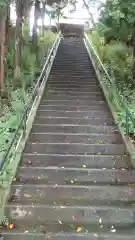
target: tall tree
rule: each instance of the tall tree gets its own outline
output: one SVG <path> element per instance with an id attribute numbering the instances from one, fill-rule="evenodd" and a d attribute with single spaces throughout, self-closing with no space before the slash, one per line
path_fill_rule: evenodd
<path id="1" fill-rule="evenodd" d="M 15 37 L 15 70 L 14 74 L 15 72 L 15 77 L 16 79 L 20 79 L 21 75 L 21 61 L 22 45 L 22 30 L 23 18 L 24 8 L 24 4 L 23 0 L 16 0 L 16 20 Z"/>
<path id="2" fill-rule="evenodd" d="M 97 27 L 96 26 L 93 16 L 92 12 L 90 11 L 90 7 L 91 1 L 88 1 L 88 2 L 85 0 L 83 0 L 84 5 L 88 12 L 90 19 L 92 23 L 93 27 Z"/>
<path id="3" fill-rule="evenodd" d="M 46 0 L 42 0 L 42 2 L 41 15 L 42 27 L 41 32 L 42 30 L 42 37 L 44 34 L 44 22 L 46 10 Z"/>
<path id="4" fill-rule="evenodd" d="M 6 60 L 5 68 L 5 72 L 7 69 L 7 56 L 9 52 L 9 48 L 10 34 L 11 23 L 10 22 L 10 6 L 11 0 L 9 0 L 9 1 L 6 7 L 7 9 L 6 19 L 5 34 L 5 62 Z"/>
<path id="5" fill-rule="evenodd" d="M 5 64 L 6 53 L 5 48 L 7 35 L 6 30 L 6 22 L 8 15 L 8 4 L 11 3 L 7 0 L 6 1 L 0 0 L 0 34 L 1 32 L 0 37 L 0 87 L 1 95 L 3 95 L 5 88 L 5 81 L 4 83 L 5 75 Z"/>
<path id="6" fill-rule="evenodd" d="M 32 38 L 33 46 L 33 50 L 36 54 L 36 58 L 38 62 L 38 49 L 37 34 L 37 26 L 40 10 L 40 2 L 39 0 L 35 0 L 34 5 L 34 18 L 33 31 Z"/>

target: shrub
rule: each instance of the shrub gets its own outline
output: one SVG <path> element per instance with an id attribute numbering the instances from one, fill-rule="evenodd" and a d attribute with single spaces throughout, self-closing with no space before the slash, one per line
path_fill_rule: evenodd
<path id="1" fill-rule="evenodd" d="M 113 81 L 115 81 L 117 95 L 118 94 L 128 106 L 133 119 L 135 122 L 135 92 L 134 87 L 135 89 L 135 84 L 133 80 L 132 71 L 132 49 L 125 44 L 119 41 L 112 41 L 108 44 L 105 44 L 103 37 L 100 37 L 99 33 L 95 31 L 90 34 L 90 38 L 91 38 L 94 46 L 99 56 Z M 117 116 L 117 120 L 120 125 L 123 129 L 124 132 L 126 132 L 126 117 L 125 110 L 120 103 L 120 98 L 118 97 L 119 98 L 114 97 L 113 101 L 116 107 Z M 129 131 L 131 135 L 135 135 L 135 129 L 131 121 L 129 119 Z"/>

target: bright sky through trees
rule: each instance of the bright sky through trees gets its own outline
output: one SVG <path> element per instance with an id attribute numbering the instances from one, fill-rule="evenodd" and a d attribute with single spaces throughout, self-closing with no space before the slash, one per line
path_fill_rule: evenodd
<path id="1" fill-rule="evenodd" d="M 74 18 L 72 19 L 62 19 L 61 17 L 60 22 L 64 22 L 62 21 L 69 23 L 83 24 L 89 16 L 88 12 L 83 6 L 83 2 L 82 0 L 78 0 L 78 2 L 76 6 L 76 11 L 72 13 L 70 13 L 71 7 L 72 6 L 67 6 L 64 10 L 64 15 L 70 18 Z M 94 19 L 96 20 L 98 19 L 99 13 L 96 8 L 92 7 L 91 6 L 91 11 L 93 14 Z M 11 18 L 14 22 L 16 18 L 15 10 L 14 7 L 12 7 L 11 14 Z M 33 7 L 30 13 L 30 17 L 31 25 L 33 25 L 33 17 L 34 13 L 33 9 L 34 11 Z M 46 14 L 45 21 L 45 25 L 49 25 L 50 21 L 48 16 Z M 55 20 L 52 20 L 52 24 L 55 24 Z M 39 24 L 40 26 L 41 22 L 39 19 Z M 105 0 L 100 0 L 103 2 L 105 2 Z"/>

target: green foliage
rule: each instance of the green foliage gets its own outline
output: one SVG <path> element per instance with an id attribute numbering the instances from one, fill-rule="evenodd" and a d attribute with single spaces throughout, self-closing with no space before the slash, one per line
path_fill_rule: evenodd
<path id="1" fill-rule="evenodd" d="M 91 38 L 95 48 L 98 53 L 100 58 L 103 59 L 104 55 L 104 38 L 103 37 L 99 37 L 98 31 L 93 31 L 91 35 L 91 33 L 88 33 L 89 37 Z"/>
<path id="2" fill-rule="evenodd" d="M 4 154 L 8 147 L 19 124 L 23 115 L 25 108 L 31 94 L 31 90 L 36 81 L 37 76 L 37 72 L 40 72 L 44 62 L 45 62 L 45 58 L 50 50 L 54 41 L 57 35 L 49 31 L 45 32 L 43 37 L 39 36 L 38 42 L 39 52 L 40 59 L 38 65 L 36 62 L 36 56 L 31 50 L 32 45 L 31 38 L 29 34 L 29 28 L 26 21 L 23 31 L 23 47 L 22 56 L 21 63 L 22 61 L 21 78 L 21 85 L 15 85 L 14 74 L 14 52 L 15 48 L 13 39 L 10 39 L 9 53 L 7 58 L 8 68 L 7 74 L 6 74 L 8 89 L 10 93 L 10 105 L 4 105 L 3 108 L 4 110 L 3 115 L 0 119 L 0 153 Z"/>
<path id="3" fill-rule="evenodd" d="M 104 34 L 105 38 L 107 41 L 111 38 L 113 38 L 119 40 L 123 42 L 127 42 L 130 39 L 132 32 L 133 25 L 135 21 L 135 4 L 134 0 L 116 0 L 118 1 L 111 0 L 107 0 L 105 4 L 104 5 L 103 9 L 101 12 L 100 22 L 106 26 L 106 29 L 104 29 Z"/>
<path id="4" fill-rule="evenodd" d="M 93 32 L 91 36 L 90 36 L 94 44 L 95 48 L 104 64 L 105 65 L 110 76 L 114 79 L 115 79 L 115 82 L 119 90 L 120 91 L 124 93 L 126 89 L 129 90 L 135 87 L 132 74 L 132 53 L 131 48 L 127 47 L 127 45 L 126 44 L 119 41 L 112 41 L 108 44 L 106 44 L 102 36 L 101 38 L 97 32 Z"/>
<path id="5" fill-rule="evenodd" d="M 44 35 L 39 37 L 38 45 L 39 49 L 39 60 L 40 62 L 43 61 L 44 57 L 45 59 L 47 55 L 51 48 L 56 37 L 56 36 L 57 35 L 52 32 L 48 30 L 48 31 L 45 32 Z"/>
<path id="6" fill-rule="evenodd" d="M 14 39 L 10 39 L 9 44 L 9 50 L 7 58 L 8 67 L 9 69 L 13 69 L 14 67 L 14 54 L 15 48 L 14 43 Z"/>
<path id="7" fill-rule="evenodd" d="M 132 61 L 131 57 L 130 52 L 126 45 L 120 42 L 114 41 L 104 47 L 104 55 L 102 60 L 106 65 L 108 68 L 109 73 L 114 79 L 115 77 L 115 82 L 120 90 L 124 90 L 125 87 L 133 87 L 132 75 L 132 71 L 131 67 L 132 65 Z M 123 86 L 123 89 L 122 88 Z"/>
<path id="8" fill-rule="evenodd" d="M 18 90 L 11 92 L 11 106 L 9 110 L 7 107 L 7 111 L 6 114 L 2 117 L 0 119 L 0 153 L 4 154 L 12 139 L 15 132 L 18 127 L 22 117 L 24 110 L 25 105 L 27 102 L 29 98 L 28 94 L 25 93 L 22 89 L 18 89 Z M 5 107 L 6 109 L 6 106 Z"/>
<path id="9" fill-rule="evenodd" d="M 135 91 L 135 87 L 132 74 L 132 49 L 127 46 L 126 44 L 119 41 L 111 41 L 108 45 L 107 43 L 106 45 L 103 37 L 99 35 L 99 31 L 93 31 L 91 35 L 89 32 L 89 35 L 100 58 L 104 64 L 105 67 L 116 87 L 114 90 L 112 87 L 107 89 L 111 92 L 112 97 L 111 100 L 115 107 L 117 114 L 117 121 L 122 128 L 125 133 L 126 131 L 126 114 L 124 106 L 121 104 L 121 100 L 127 104 L 130 110 L 130 112 L 135 123 Z M 129 133 L 133 135 L 135 134 L 135 128 L 130 118 L 129 119 Z M 103 78 L 104 81 L 107 86 L 110 86 L 108 81 L 107 80 Z M 98 64 L 97 61 L 96 64 Z"/>
<path id="10" fill-rule="evenodd" d="M 9 0 L 0 0 L 0 7 L 5 7 L 8 3 L 9 5 Z"/>
<path id="11" fill-rule="evenodd" d="M 128 107 L 130 112 L 131 117 L 132 115 L 132 120 L 131 120 L 129 115 L 128 117 L 128 131 L 131 137 L 132 136 L 134 140 L 135 132 L 135 125 L 134 127 L 135 121 L 135 107 L 134 102 L 132 103 L 128 103 Z M 121 127 L 122 128 L 124 133 L 126 133 L 126 126 L 127 128 L 126 123 L 127 125 L 126 118 L 126 112 L 124 108 L 122 109 L 121 107 L 121 111 L 120 109 L 117 113 L 117 122 Z"/>
<path id="12" fill-rule="evenodd" d="M 29 23 L 27 19 L 24 21 L 24 22 L 22 30 L 23 40 L 25 44 L 29 44 L 27 43 L 31 42 L 30 29 Z"/>
<path id="13" fill-rule="evenodd" d="M 25 90 L 27 90 L 28 87 L 30 87 L 35 77 L 36 65 L 36 55 L 33 53 L 32 53 L 29 45 L 27 45 L 23 47 L 22 60 L 22 83 Z"/>

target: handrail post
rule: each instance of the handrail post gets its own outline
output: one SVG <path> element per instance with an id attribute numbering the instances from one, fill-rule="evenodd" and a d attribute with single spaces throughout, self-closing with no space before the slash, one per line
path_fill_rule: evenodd
<path id="1" fill-rule="evenodd" d="M 129 133 L 129 115 L 127 109 L 126 111 L 126 133 L 127 137 Z"/>
<path id="2" fill-rule="evenodd" d="M 25 138 L 26 133 L 27 125 L 26 127 L 27 123 L 28 111 L 28 109 L 26 109 L 26 114 L 24 116 L 24 125 L 23 132 Z"/>

